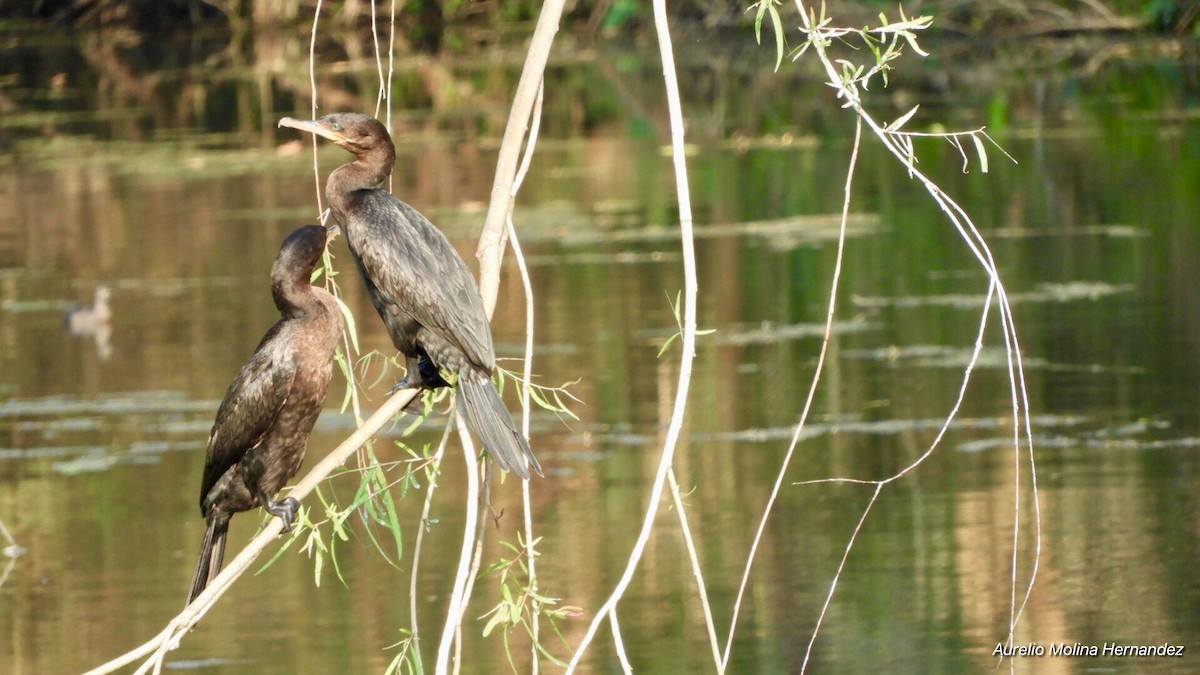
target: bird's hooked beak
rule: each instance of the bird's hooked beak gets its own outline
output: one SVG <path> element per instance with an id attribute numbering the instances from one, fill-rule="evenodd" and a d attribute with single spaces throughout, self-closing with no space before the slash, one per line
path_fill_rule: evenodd
<path id="1" fill-rule="evenodd" d="M 335 142 L 345 142 L 347 139 L 343 134 L 330 128 L 322 123 L 318 120 L 299 120 L 294 118 L 286 117 L 279 121 L 278 126 L 297 129 L 308 132 Z"/>

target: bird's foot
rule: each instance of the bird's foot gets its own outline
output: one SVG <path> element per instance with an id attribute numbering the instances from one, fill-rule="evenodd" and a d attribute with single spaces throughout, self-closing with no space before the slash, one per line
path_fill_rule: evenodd
<path id="1" fill-rule="evenodd" d="M 413 397 L 411 401 L 405 405 L 402 411 L 412 415 L 419 416 L 425 413 L 426 409 L 423 394 L 424 388 L 418 388 L 419 390 L 417 395 Z M 390 396 L 405 389 L 416 388 L 409 385 L 403 380 L 389 391 L 385 396 Z"/>
<path id="2" fill-rule="evenodd" d="M 407 375 L 394 385 L 392 389 L 387 392 L 386 396 L 391 396 L 402 390 L 409 389 L 418 389 L 422 388 L 422 384 L 419 381 L 415 383 L 410 382 L 410 378 Z"/>
<path id="3" fill-rule="evenodd" d="M 437 366 L 427 357 L 422 356 L 417 358 L 409 358 L 407 362 L 407 371 L 404 377 L 389 391 L 388 396 L 392 395 L 399 391 L 406 389 L 433 389 L 450 386 L 448 382 L 443 378 Z"/>
<path id="4" fill-rule="evenodd" d="M 288 497 L 278 501 L 266 500 L 264 508 L 268 513 L 279 518 L 283 524 L 283 532 L 290 532 L 294 519 L 299 507 L 299 501 L 292 497 Z"/>

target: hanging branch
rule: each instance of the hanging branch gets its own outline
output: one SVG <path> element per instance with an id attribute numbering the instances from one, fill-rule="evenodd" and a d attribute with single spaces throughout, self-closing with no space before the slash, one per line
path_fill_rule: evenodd
<path id="1" fill-rule="evenodd" d="M 609 617 L 615 638 L 619 633 L 616 618 L 616 606 L 632 579 L 648 541 L 663 493 L 682 426 L 686 407 L 696 340 L 696 305 L 697 285 L 690 202 L 684 144 L 683 119 L 665 5 L 665 0 L 656 0 L 653 4 L 666 90 L 672 135 L 672 145 L 680 218 L 680 230 L 684 278 L 682 338 L 682 350 L 679 379 L 674 406 L 658 468 L 640 533 L 631 552 L 624 573 L 608 599 L 596 613 L 568 666 L 567 673 L 573 672 L 596 633 L 600 623 Z M 623 651 L 617 654 L 627 664 Z"/>
<path id="2" fill-rule="evenodd" d="M 946 216 L 989 277 L 989 287 L 982 311 L 974 349 L 964 371 L 958 396 L 932 443 L 917 459 L 887 478 L 875 480 L 836 478 L 807 481 L 801 484 L 840 482 L 872 485 L 875 489 L 847 543 L 806 650 L 801 672 L 805 670 L 846 561 L 862 526 L 885 486 L 900 479 L 932 456 L 956 416 L 983 345 L 983 335 L 994 299 L 998 307 L 1007 356 L 1012 414 L 1015 472 L 1012 589 L 1008 640 L 1011 645 L 1016 624 L 1029 599 L 1040 556 L 1041 528 L 1029 407 L 1018 341 L 1006 291 L 987 243 L 964 210 L 918 169 L 912 138 L 921 134 L 899 131 L 918 109 L 914 108 L 886 126 L 878 125 L 862 106 L 860 89 L 865 91 L 872 76 L 880 74 L 886 85 L 889 62 L 899 57 L 901 43 L 924 56 L 913 32 L 928 27 L 930 17 L 906 18 L 901 11 L 901 21 L 877 28 L 860 30 L 830 27 L 822 6 L 820 15 L 807 9 L 801 0 L 796 0 L 807 40 L 796 52 L 797 58 L 812 47 L 838 97 L 857 115 L 855 143 L 847 178 L 837 268 L 840 269 L 850 186 L 864 124 L 905 167 L 910 177 L 920 182 Z M 1020 524 L 1020 467 L 1022 430 L 1027 444 L 1033 496 L 1035 555 L 1023 600 L 1017 601 L 1017 558 Z M 808 399 L 793 435 L 749 553 L 735 602 L 723 660 L 728 663 L 739 613 L 757 548 L 808 414 L 825 354 L 824 343 Z M 838 59 L 840 73 L 824 47 L 851 34 L 860 35 L 877 60 L 874 66 L 869 68 Z M 939 135 L 956 147 L 965 162 L 969 159 L 959 139 L 970 136 L 984 173 L 988 169 L 983 138 L 994 143 L 982 128 L 967 132 Z M 779 32 L 780 19 L 770 0 L 762 0 L 758 19 L 769 13 Z M 837 275 L 835 271 L 825 338 L 827 344 L 836 296 Z"/>
<path id="3" fill-rule="evenodd" d="M 493 313 L 498 293 L 499 269 L 503 256 L 506 223 L 513 199 L 513 188 L 522 141 L 525 135 L 544 75 L 546 65 L 563 9 L 565 0 L 547 0 L 543 6 L 532 37 L 528 53 L 518 84 L 497 159 L 497 166 L 484 228 L 475 254 L 480 262 L 480 290 L 489 318 Z"/>
<path id="4" fill-rule="evenodd" d="M 526 317 L 525 335 L 526 339 L 521 383 L 522 407 L 521 433 L 528 439 L 530 428 L 531 389 L 534 336 L 534 308 L 532 284 L 512 218 L 512 204 L 529 169 L 539 132 L 544 92 L 544 80 L 538 86 L 526 150 L 511 189 L 511 199 L 506 221 L 507 231 L 521 277 L 524 292 Z M 524 516 L 525 547 L 530 591 L 537 591 L 535 539 L 533 529 L 532 504 L 529 481 L 522 481 L 522 501 Z M 531 623 L 531 673 L 539 673 L 540 608 L 541 604 L 535 596 L 532 600 Z"/>

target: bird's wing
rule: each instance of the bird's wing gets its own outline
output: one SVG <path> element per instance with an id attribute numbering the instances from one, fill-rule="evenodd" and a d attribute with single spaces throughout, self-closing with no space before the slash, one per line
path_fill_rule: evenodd
<path id="1" fill-rule="evenodd" d="M 476 281 L 459 254 L 440 230 L 413 208 L 384 192 L 378 192 L 382 199 L 374 199 L 362 215 L 374 221 L 368 228 L 373 235 L 356 242 L 358 253 L 379 291 L 428 329 L 461 348 L 472 362 L 490 371 L 494 364 L 494 353 L 490 328 Z"/>
<path id="2" fill-rule="evenodd" d="M 237 374 L 220 405 L 209 437 L 200 499 L 202 504 L 209 491 L 226 471 L 245 456 L 246 452 L 260 443 L 273 424 L 290 393 L 296 371 L 294 363 L 286 350 L 273 349 L 273 339 L 279 332 L 282 321 L 270 329 L 254 353 Z"/>

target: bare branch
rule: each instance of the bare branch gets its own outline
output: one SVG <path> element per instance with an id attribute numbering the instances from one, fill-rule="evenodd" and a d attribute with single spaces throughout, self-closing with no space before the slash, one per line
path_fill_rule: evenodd
<path id="1" fill-rule="evenodd" d="M 684 142 L 683 120 L 672 47 L 666 13 L 665 0 L 655 0 L 653 5 L 672 131 L 672 148 L 680 217 L 680 233 L 683 261 L 684 283 L 684 313 L 681 363 L 675 402 L 656 476 L 651 490 L 643 523 L 623 574 L 607 601 L 597 612 L 574 654 L 566 672 L 573 672 L 595 635 L 600 623 L 611 614 L 615 620 L 615 608 L 628 586 L 637 568 L 649 538 L 682 428 L 695 350 L 697 285 L 690 202 Z"/>

